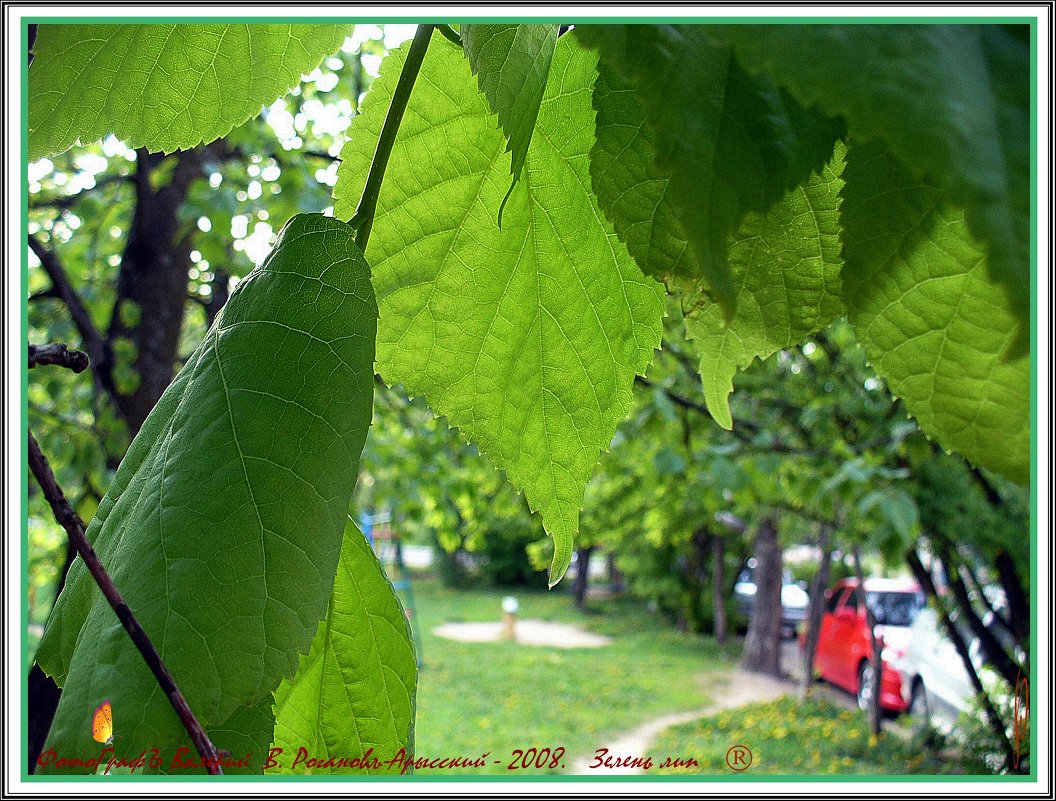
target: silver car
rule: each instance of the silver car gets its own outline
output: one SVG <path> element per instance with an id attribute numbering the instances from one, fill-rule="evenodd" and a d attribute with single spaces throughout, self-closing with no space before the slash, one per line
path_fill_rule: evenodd
<path id="1" fill-rule="evenodd" d="M 782 609 L 782 633 L 787 637 L 794 636 L 798 627 L 806 618 L 809 605 L 809 596 L 802 585 L 794 582 L 788 567 L 783 569 L 781 597 Z M 757 589 L 755 582 L 755 570 L 757 561 L 753 556 L 739 575 L 734 588 L 734 594 L 740 612 L 746 617 L 750 617 Z"/>

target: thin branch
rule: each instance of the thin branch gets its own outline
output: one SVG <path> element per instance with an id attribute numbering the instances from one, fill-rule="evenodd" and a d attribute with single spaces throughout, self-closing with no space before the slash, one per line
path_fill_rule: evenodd
<path id="1" fill-rule="evenodd" d="M 30 431 L 28 437 L 29 466 L 52 509 L 56 519 L 62 526 L 93 577 L 168 698 L 199 752 L 208 773 L 222 776 L 219 753 L 198 721 L 151 641 L 131 611 L 86 538 L 84 524 L 68 502 L 34 436 Z"/>
<path id="2" fill-rule="evenodd" d="M 29 235 L 28 240 L 29 247 L 37 257 L 51 280 L 55 293 L 67 306 L 74 324 L 81 336 L 83 345 L 91 362 L 98 370 L 104 362 L 106 346 L 106 341 L 98 331 L 86 307 L 68 279 L 64 268 L 56 253 L 44 246 L 34 235 Z"/>
<path id="3" fill-rule="evenodd" d="M 334 156 L 327 152 L 316 150 L 299 150 L 298 153 L 303 156 L 322 160 L 333 163 L 341 163 L 342 159 L 338 156 Z M 272 154 L 273 159 L 277 154 Z"/>
<path id="4" fill-rule="evenodd" d="M 386 168 L 412 89 L 428 48 L 434 25 L 423 24 L 418 26 L 389 107 L 378 141 L 359 204 L 350 222 L 353 226 L 358 228 L 356 243 L 361 251 L 365 251 L 369 237 Z"/>
<path id="5" fill-rule="evenodd" d="M 37 292 L 31 295 L 27 299 L 27 303 L 36 303 L 48 299 L 52 299 L 63 300 L 60 294 L 52 284 L 48 289 Z"/>
<path id="6" fill-rule="evenodd" d="M 982 623 L 974 609 L 960 573 L 948 550 L 940 547 L 939 553 L 946 582 L 951 590 L 960 610 L 970 629 L 980 642 L 989 661 L 1013 689 L 1016 685 L 1018 676 L 1022 674 L 1022 668 L 1005 650 L 997 640 L 993 632 Z"/>
<path id="7" fill-rule="evenodd" d="M 753 436 L 761 432 L 759 428 L 754 422 L 743 419 L 738 419 L 728 433 L 747 445 L 755 449 L 814 458 L 819 458 L 825 455 L 822 451 L 796 447 L 778 439 L 764 445 L 754 441 Z M 661 386 L 641 376 L 635 375 L 635 381 L 637 385 L 663 392 L 668 399 L 678 406 L 713 419 L 706 406 Z"/>
<path id="8" fill-rule="evenodd" d="M 640 375 L 635 375 L 635 383 L 641 386 L 652 389 L 657 389 L 661 391 L 675 404 L 685 409 L 694 411 L 710 418 L 711 415 L 706 406 L 659 385 Z"/>
<path id="9" fill-rule="evenodd" d="M 64 343 L 55 343 L 41 346 L 28 345 L 28 367 L 32 369 L 39 365 L 56 365 L 68 368 L 75 373 L 81 373 L 90 366 L 88 355 L 81 351 L 70 351 Z"/>
<path id="10" fill-rule="evenodd" d="M 133 177 L 129 174 L 111 174 L 98 180 L 93 186 L 68 195 L 61 195 L 49 198 L 43 198 L 35 197 L 29 201 L 28 208 L 32 210 L 47 209 L 58 209 L 63 210 L 71 208 L 84 197 L 108 185 L 130 182 Z"/>

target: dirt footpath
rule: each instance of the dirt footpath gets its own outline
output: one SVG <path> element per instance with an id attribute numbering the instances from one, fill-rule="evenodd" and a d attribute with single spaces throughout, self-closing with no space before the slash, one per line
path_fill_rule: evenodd
<path id="1" fill-rule="evenodd" d="M 607 748 L 610 757 L 644 757 L 658 734 L 668 727 L 682 724 L 726 710 L 752 703 L 769 701 L 794 692 L 797 688 L 792 682 L 736 669 L 730 673 L 715 679 L 720 684 L 710 691 L 716 700 L 710 706 L 696 710 L 666 715 L 655 719 L 616 739 L 599 743 L 598 748 Z M 568 772 L 574 775 L 637 775 L 645 772 L 639 768 L 590 769 L 590 764 L 595 761 L 595 754 L 591 753 L 575 761 Z"/>
<path id="2" fill-rule="evenodd" d="M 659 733 L 669 727 L 686 723 L 730 709 L 750 704 L 774 700 L 784 695 L 799 693 L 799 678 L 802 674 L 802 660 L 797 641 L 791 640 L 782 644 L 782 666 L 789 677 L 782 679 L 736 669 L 727 674 L 714 677 L 714 684 L 707 689 L 715 700 L 711 705 L 700 709 L 670 714 L 651 720 L 634 730 L 607 742 L 599 742 L 598 748 L 607 748 L 610 757 L 644 757 Z M 639 768 L 599 768 L 591 770 L 589 766 L 596 760 L 592 752 L 575 760 L 568 772 L 574 775 L 639 775 L 645 772 Z M 853 696 L 827 684 L 815 684 L 812 692 L 823 696 L 839 706 L 852 709 L 856 708 Z"/>

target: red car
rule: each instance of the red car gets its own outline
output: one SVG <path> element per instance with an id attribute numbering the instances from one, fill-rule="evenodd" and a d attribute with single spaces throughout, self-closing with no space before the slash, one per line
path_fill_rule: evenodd
<path id="1" fill-rule="evenodd" d="M 860 605 L 856 579 L 845 579 L 827 592 L 825 606 L 815 658 L 815 670 L 826 680 L 855 694 L 862 709 L 868 709 L 873 690 L 873 671 L 870 663 L 872 647 L 864 609 Z M 876 633 L 881 642 L 882 669 L 880 704 L 882 709 L 898 714 L 907 710 L 901 687 L 902 677 L 892 663 L 905 654 L 908 644 L 909 628 L 917 614 L 926 604 L 926 599 L 918 584 L 910 580 L 892 579 L 865 579 L 865 598 L 876 619 Z"/>

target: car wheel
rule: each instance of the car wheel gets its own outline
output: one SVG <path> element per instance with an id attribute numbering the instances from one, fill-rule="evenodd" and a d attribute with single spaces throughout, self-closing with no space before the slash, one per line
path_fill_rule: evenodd
<path id="1" fill-rule="evenodd" d="M 873 671 L 872 667 L 868 661 L 863 661 L 859 667 L 858 676 L 858 682 L 857 701 L 859 708 L 863 711 L 869 711 L 873 692 Z"/>
<path id="2" fill-rule="evenodd" d="M 921 724 L 927 724 L 930 719 L 930 708 L 926 690 L 922 681 L 917 678 L 912 687 L 909 708 L 909 714 Z"/>

